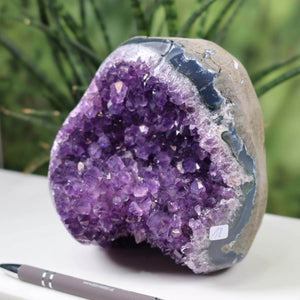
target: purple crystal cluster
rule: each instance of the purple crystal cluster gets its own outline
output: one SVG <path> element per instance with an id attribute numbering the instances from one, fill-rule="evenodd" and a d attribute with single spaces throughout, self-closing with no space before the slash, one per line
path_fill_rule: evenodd
<path id="1" fill-rule="evenodd" d="M 215 224 L 226 221 L 238 206 L 241 193 L 240 186 L 247 177 L 218 133 L 224 130 L 224 125 L 211 121 L 211 114 L 201 101 L 191 82 L 175 71 L 166 63 L 155 60 L 154 54 L 128 52 L 133 46 L 122 47 L 102 65 L 81 101 L 65 122 L 57 137 L 52 150 L 49 174 L 51 186 L 57 210 L 63 222 L 71 234 L 81 243 L 96 243 L 104 247 L 121 237 L 132 235 L 137 243 L 144 241 L 155 247 L 159 247 L 164 254 L 168 254 L 178 263 L 185 264 L 196 272 L 205 272 L 209 269 L 205 264 L 207 253 L 209 228 Z"/>

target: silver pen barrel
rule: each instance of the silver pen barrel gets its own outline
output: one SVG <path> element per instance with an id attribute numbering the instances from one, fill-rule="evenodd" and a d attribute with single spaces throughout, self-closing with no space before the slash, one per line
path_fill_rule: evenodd
<path id="1" fill-rule="evenodd" d="M 119 299 L 126 300 L 159 300 L 158 298 L 145 295 L 112 287 L 89 281 L 53 272 L 30 266 L 26 265 L 21 265 L 18 270 L 18 276 L 20 280 L 37 285 L 43 286 L 52 289 L 81 297 L 92 300 L 115 300 Z"/>

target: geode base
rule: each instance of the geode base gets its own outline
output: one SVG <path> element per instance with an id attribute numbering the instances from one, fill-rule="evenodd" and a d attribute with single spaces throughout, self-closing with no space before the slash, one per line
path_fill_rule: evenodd
<path id="1" fill-rule="evenodd" d="M 128 41 L 115 50 L 102 64 L 80 102 L 67 118 L 57 136 L 52 149 L 49 173 L 50 183 L 57 210 L 68 231 L 81 243 L 97 243 L 105 248 L 120 237 L 133 236 L 137 243 L 146 242 L 197 273 L 206 273 L 229 267 L 243 258 L 249 249 L 260 223 L 265 209 L 267 193 L 265 162 L 263 120 L 258 101 L 249 78 L 242 65 L 226 51 L 214 44 L 205 40 L 171 39 L 137 37 Z"/>

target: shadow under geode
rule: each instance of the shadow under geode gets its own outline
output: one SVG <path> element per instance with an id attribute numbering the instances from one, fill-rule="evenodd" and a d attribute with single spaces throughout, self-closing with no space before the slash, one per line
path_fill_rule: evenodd
<path id="1" fill-rule="evenodd" d="M 138 244 L 135 243 L 134 238 L 130 237 L 125 238 L 120 238 L 114 242 L 111 248 L 106 249 L 106 253 L 109 259 L 121 266 L 138 271 L 144 271 L 158 273 L 185 274 L 183 275 L 188 276 L 202 276 L 204 275 L 196 275 L 189 269 L 187 267 L 176 264 L 175 261 L 166 255 L 163 255 L 159 248 L 151 248 L 151 246 L 145 242 Z M 212 276 L 216 275 L 226 272 L 223 270 L 216 272 L 203 276 Z"/>
<path id="2" fill-rule="evenodd" d="M 111 261 L 120 266 L 137 272 L 141 271 L 150 272 L 155 274 L 176 275 L 178 283 L 182 284 L 183 277 L 188 279 L 189 284 L 195 282 L 199 287 L 207 281 L 214 289 L 224 291 L 224 295 L 228 293 L 239 293 L 252 292 L 265 291 L 268 296 L 274 291 L 299 287 L 299 278 L 289 276 L 289 272 L 297 268 L 297 263 L 290 265 L 288 260 L 289 256 L 283 251 L 284 247 L 280 247 L 281 243 L 291 245 L 292 242 L 287 232 L 284 236 L 285 240 L 277 240 L 275 234 L 270 233 L 279 229 L 271 223 L 264 226 L 265 233 L 262 237 L 258 236 L 254 246 L 244 260 L 231 268 L 204 275 L 196 275 L 188 268 L 177 264 L 169 257 L 162 254 L 158 248 L 152 248 L 148 243 L 135 244 L 134 238 L 122 239 L 117 240 L 112 247 L 104 251 L 107 256 Z M 172 276 L 172 280 L 176 282 L 175 277 Z M 283 226 L 279 222 L 278 227 Z M 163 276 L 162 279 L 169 278 Z"/>

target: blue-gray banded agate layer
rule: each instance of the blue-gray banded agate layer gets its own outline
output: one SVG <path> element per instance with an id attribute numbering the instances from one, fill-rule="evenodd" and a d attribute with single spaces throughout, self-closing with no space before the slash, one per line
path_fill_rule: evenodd
<path id="1" fill-rule="evenodd" d="M 136 243 L 147 243 L 160 249 L 166 255 L 197 273 L 206 273 L 226 268 L 241 260 L 248 251 L 259 225 L 265 208 L 266 196 L 266 181 L 262 118 L 258 102 L 247 74 L 239 62 L 224 50 L 211 42 L 200 40 L 151 38 L 137 37 L 126 42 L 118 48 L 103 62 L 86 92 L 78 105 L 67 118 L 57 136 L 52 149 L 49 172 L 50 184 L 57 210 L 68 231 L 81 243 L 95 243 L 105 247 L 116 244 L 119 239 L 134 238 Z M 258 120 L 253 127 L 253 117 Z"/>

